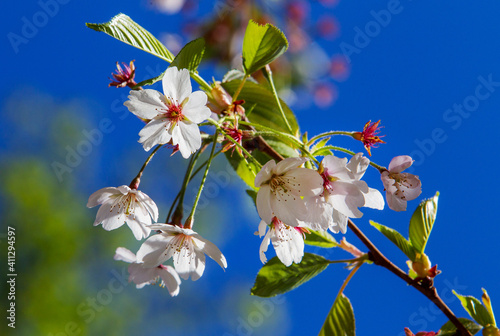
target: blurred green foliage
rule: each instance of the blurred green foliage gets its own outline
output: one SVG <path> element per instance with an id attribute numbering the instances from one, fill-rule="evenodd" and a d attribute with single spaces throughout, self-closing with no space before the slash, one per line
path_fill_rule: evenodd
<path id="1" fill-rule="evenodd" d="M 139 290 L 127 282 L 127 263 L 113 261 L 114 250 L 120 245 L 135 251 L 140 245 L 125 226 L 110 233 L 92 225 L 96 209 L 86 209 L 89 188 L 135 174 L 146 156 L 141 150 L 128 149 L 128 155 L 119 153 L 113 158 L 106 152 L 113 151 L 114 146 L 123 146 L 109 136 L 60 181 L 51 165 L 55 160 L 64 164 L 68 146 L 75 148 L 83 138 L 82 130 L 96 128 L 96 112 L 89 109 L 90 102 L 73 100 L 67 103 L 33 89 L 26 88 L 10 93 L 3 105 L 5 147 L 0 151 L 0 171 L 3 181 L 0 185 L 0 206 L 2 217 L 0 232 L 0 272 L 7 274 L 7 226 L 16 228 L 16 330 L 8 328 L 6 323 L 0 323 L 0 335 L 32 335 L 55 336 L 86 335 L 156 335 L 168 325 L 168 335 L 195 335 L 224 333 L 237 334 L 239 329 L 245 330 L 253 317 L 262 322 L 251 329 L 258 334 L 284 335 L 288 332 L 281 324 L 288 319 L 285 301 L 256 304 L 257 298 L 249 297 L 249 290 L 254 274 L 244 277 L 237 268 L 227 245 L 232 243 L 240 249 L 240 243 L 233 239 L 239 230 L 254 231 L 230 220 L 240 214 L 254 215 L 253 205 L 246 197 L 236 198 L 231 193 L 236 189 L 243 190 L 243 183 L 232 174 L 227 162 L 221 157 L 214 162 L 214 171 L 227 171 L 209 177 L 206 192 L 200 203 L 201 207 L 196 222 L 198 232 L 214 240 L 228 256 L 232 267 L 225 272 L 209 259 L 204 277 L 197 282 L 183 281 L 180 295 L 172 299 L 163 288 L 152 286 Z M 164 220 L 167 210 L 177 191 L 179 179 L 172 176 L 181 176 L 183 160 L 167 155 L 159 156 L 149 167 L 142 187 L 155 197 L 160 208 L 160 220 Z M 0 284 L 3 312 L 7 310 L 7 284 L 4 280 Z M 187 200 L 188 207 L 199 183 L 199 175 L 189 189 Z M 121 170 L 108 170 L 110 162 L 120 164 Z M 110 114 L 105 112 L 105 117 L 116 118 Z M 226 208 L 230 201 L 234 206 Z"/>

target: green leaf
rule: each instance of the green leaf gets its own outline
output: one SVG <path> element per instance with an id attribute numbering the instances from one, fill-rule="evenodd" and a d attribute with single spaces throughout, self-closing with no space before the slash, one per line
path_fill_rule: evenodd
<path id="1" fill-rule="evenodd" d="M 383 225 L 370 220 L 370 224 L 378 230 L 399 248 L 410 260 L 414 261 L 416 256 L 416 251 L 409 241 L 404 238 L 399 232 L 393 229 Z"/>
<path id="2" fill-rule="evenodd" d="M 284 142 L 281 138 L 269 136 L 264 137 L 267 143 L 275 150 L 279 153 L 286 158 L 291 157 L 298 157 L 299 153 L 292 147 L 287 143 Z"/>
<path id="3" fill-rule="evenodd" d="M 315 156 L 324 156 L 331 155 L 333 154 L 331 150 L 323 148 L 327 143 L 330 139 L 330 137 L 326 137 L 321 140 L 315 145 L 311 148 L 311 153 Z"/>
<path id="4" fill-rule="evenodd" d="M 287 292 L 298 287 L 323 271 L 329 265 L 329 261 L 321 256 L 309 253 L 305 253 L 300 264 L 293 264 L 287 268 L 276 256 L 268 261 L 261 269 L 258 274 L 254 285 L 250 294 L 262 297 L 270 297 Z"/>
<path id="5" fill-rule="evenodd" d="M 317 156 L 324 156 L 333 155 L 333 153 L 330 149 L 324 148 L 320 148 L 312 152 L 312 155 Z"/>
<path id="6" fill-rule="evenodd" d="M 252 20 L 250 20 L 246 30 L 243 42 L 243 48 L 242 52 L 243 60 L 243 66 L 246 75 L 249 75 L 265 66 L 273 61 L 287 50 L 288 46 L 288 41 L 282 32 L 271 24 L 261 25 Z"/>
<path id="7" fill-rule="evenodd" d="M 457 293 L 453 289 L 453 292 L 459 299 L 462 305 L 472 318 L 479 324 L 484 327 L 490 324 L 494 324 L 494 321 L 490 315 L 488 311 L 482 304 L 479 300 L 471 296 L 463 296 Z"/>
<path id="8" fill-rule="evenodd" d="M 245 77 L 245 73 L 240 70 L 236 69 L 231 69 L 224 75 L 222 81 L 223 83 L 228 82 L 235 80 L 241 80 Z M 248 77 L 247 80 L 252 82 L 258 84 L 258 83 L 254 78 L 250 77 Z"/>
<path id="9" fill-rule="evenodd" d="M 312 233 L 306 235 L 306 239 L 304 240 L 305 244 L 316 246 L 324 248 L 331 248 L 336 247 L 339 245 L 336 241 L 334 237 L 332 235 L 325 231 L 320 231 L 308 230 Z"/>
<path id="10" fill-rule="evenodd" d="M 348 298 L 343 294 L 334 302 L 334 303 L 329 313 L 319 334 L 319 336 L 355 336 L 355 320 L 353 311 L 352 306 Z"/>
<path id="11" fill-rule="evenodd" d="M 124 14 L 118 14 L 109 21 L 110 22 L 100 24 L 86 23 L 86 26 L 94 30 L 105 33 L 123 42 L 163 59 L 168 62 L 172 62 L 175 56 L 159 41 L 150 33 L 135 22 L 131 18 Z"/>
<path id="12" fill-rule="evenodd" d="M 190 42 L 183 47 L 179 53 L 172 62 L 170 66 L 175 66 L 180 69 L 185 68 L 191 71 L 195 72 L 203 57 L 204 52 L 205 48 L 205 43 L 203 38 L 199 38 Z M 159 75 L 159 76 L 145 80 L 137 84 L 135 87 L 140 87 L 145 86 L 152 85 L 162 79 L 166 71 L 165 71 Z"/>
<path id="13" fill-rule="evenodd" d="M 282 117 L 274 96 L 271 91 L 262 85 L 247 81 L 244 85 L 237 99 L 242 99 L 246 102 L 242 105 L 248 110 L 255 105 L 249 118 L 251 122 L 272 128 L 282 132 L 289 133 L 287 126 Z M 288 106 L 282 101 L 280 101 L 285 113 L 285 114 L 292 128 L 293 134 L 298 135 L 299 127 L 295 116 Z M 222 83 L 222 86 L 232 95 L 237 89 L 242 81 L 238 80 L 233 80 L 233 81 Z"/>
<path id="14" fill-rule="evenodd" d="M 437 192 L 435 196 L 429 199 L 422 201 L 414 212 L 410 221 L 409 232 L 409 239 L 412 245 L 419 253 L 423 253 L 434 224 L 436 218 L 437 212 L 439 192 Z"/>
<path id="15" fill-rule="evenodd" d="M 148 79 L 138 83 L 134 88 L 138 88 L 139 87 L 152 85 L 161 80 L 162 80 L 163 77 L 166 71 L 165 71 L 159 75 L 159 76 Z"/>
<path id="16" fill-rule="evenodd" d="M 232 149 L 224 153 L 226 158 L 238 175 L 252 190 L 256 190 L 255 183 L 254 184 L 255 177 L 259 170 L 256 164 L 250 159 L 245 160 L 241 157 L 239 155 L 237 151 L 232 152 Z"/>
<path id="17" fill-rule="evenodd" d="M 196 71 L 203 57 L 205 49 L 205 41 L 203 38 L 199 38 L 188 43 L 183 47 L 175 58 L 172 62 L 170 66 L 180 69 L 186 68 L 187 69 L 194 72 Z"/>
<path id="18" fill-rule="evenodd" d="M 440 329 L 440 332 L 436 335 L 441 336 L 458 336 L 457 329 L 454 324 L 450 321 L 449 321 L 443 325 Z M 473 335 L 477 334 L 482 328 L 481 326 L 475 323 L 475 322 L 465 318 L 458 318 L 459 320 L 469 332 Z"/>

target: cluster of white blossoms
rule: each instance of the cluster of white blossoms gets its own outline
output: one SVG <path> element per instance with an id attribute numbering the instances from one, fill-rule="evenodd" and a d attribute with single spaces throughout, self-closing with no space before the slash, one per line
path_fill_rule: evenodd
<path id="1" fill-rule="evenodd" d="M 129 186 L 109 187 L 98 190 L 89 197 L 87 207 L 101 206 L 97 213 L 94 226 L 101 224 L 105 230 L 113 230 L 127 224 L 137 240 L 147 238 L 153 229 L 159 232 L 148 238 L 139 249 L 136 255 L 126 248 L 118 247 L 114 259 L 129 262 L 129 281 L 134 282 L 137 288 L 141 288 L 148 284 L 159 283 L 167 288 L 171 296 L 178 296 L 181 279 L 187 280 L 190 275 L 192 280 L 197 280 L 203 275 L 205 267 L 205 254 L 212 258 L 223 268 L 227 267 L 226 259 L 216 246 L 192 230 L 171 224 L 155 223 L 159 215 L 157 205 L 149 196 L 138 190 L 142 170 Z M 178 148 L 183 157 L 187 158 L 201 146 L 201 137 L 198 125 L 209 117 L 211 113 L 207 106 L 207 95 L 201 91 L 192 92 L 189 71 L 185 69 L 178 70 L 175 66 L 167 69 L 163 79 L 164 95 L 154 89 L 130 91 L 129 101 L 125 102 L 130 111 L 147 123 L 139 134 L 145 150 L 149 151 L 153 146 L 170 143 Z M 173 267 L 162 264 L 171 258 L 173 259 Z"/>
<path id="2" fill-rule="evenodd" d="M 261 220 L 258 231 L 260 237 L 264 237 L 260 247 L 260 260 L 265 263 L 268 246 L 271 242 L 278 257 L 286 266 L 301 262 L 304 252 L 304 238 L 311 230 L 339 232 L 346 233 L 349 218 L 360 218 L 363 214 L 359 208 L 366 207 L 382 210 L 385 204 L 383 197 L 379 191 L 368 186 L 362 178 L 371 162 L 359 152 L 349 160 L 331 155 L 325 156 L 317 169 L 301 167 L 309 160 L 302 157 L 287 158 L 277 163 L 273 159 L 265 164 L 255 178 L 255 187 L 259 188 L 256 199 L 257 210 Z M 114 259 L 129 262 L 129 279 L 139 288 L 155 283 L 165 286 L 173 297 L 179 293 L 180 279 L 197 281 L 204 273 L 207 254 L 224 269 L 228 267 L 225 257 L 215 245 L 192 230 L 192 213 L 184 225 L 177 223 L 157 223 L 159 214 L 158 208 L 152 199 L 138 189 L 143 170 L 156 150 L 150 156 L 130 186 L 108 187 L 97 191 L 89 197 L 87 207 L 101 206 L 95 219 L 94 226 L 101 224 L 105 230 L 113 230 L 127 224 L 137 240 L 148 238 L 139 248 L 136 255 L 127 249 L 118 247 Z M 211 116 L 211 112 L 207 105 L 207 95 L 201 91 L 192 92 L 189 70 L 172 67 L 167 69 L 162 80 L 164 93 L 149 89 L 143 90 L 132 90 L 126 105 L 130 111 L 147 124 L 139 133 L 141 143 L 146 151 L 157 145 L 169 144 L 175 147 L 185 159 L 201 148 L 202 139 L 198 125 Z M 388 170 L 380 168 L 388 204 L 391 209 L 398 211 L 406 211 L 406 201 L 416 198 L 421 192 L 420 181 L 417 176 L 401 172 L 413 164 L 410 156 L 398 156 L 391 161 Z M 172 258 L 172 266 L 162 264 Z M 232 134 L 242 133 L 236 127 Z M 152 230 L 157 233 L 149 238 Z"/>
<path id="3" fill-rule="evenodd" d="M 382 210 L 385 204 L 383 197 L 379 191 L 370 187 L 361 180 L 371 162 L 359 152 L 349 160 L 331 155 L 324 157 L 317 170 L 300 167 L 308 160 L 304 158 L 288 158 L 276 164 L 273 159 L 261 168 L 255 179 L 255 186 L 259 188 L 256 200 L 257 210 L 262 220 L 259 226 L 259 237 L 264 236 L 260 249 L 260 259 L 264 263 L 268 260 L 265 256 L 269 243 L 272 243 L 278 257 L 285 266 L 290 266 L 293 262 L 300 263 L 304 254 L 304 234 L 310 230 L 339 232 L 346 233 L 348 218 L 359 218 L 363 215 L 359 208 L 366 207 Z M 394 210 L 401 211 L 406 209 L 406 201 L 416 198 L 421 193 L 420 182 L 417 176 L 400 172 L 410 166 L 413 161 L 407 155 L 392 159 L 388 171 L 382 172 L 382 179 L 387 195 L 389 207 Z M 270 227 L 266 235 L 266 226 Z"/>

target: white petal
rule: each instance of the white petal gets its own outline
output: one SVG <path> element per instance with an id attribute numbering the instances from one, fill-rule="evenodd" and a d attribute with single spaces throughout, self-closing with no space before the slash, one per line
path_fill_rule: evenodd
<path id="1" fill-rule="evenodd" d="M 261 262 L 264 264 L 267 262 L 267 257 L 266 259 L 265 252 L 267 251 L 272 233 L 273 230 L 269 230 L 262 240 L 259 250 L 259 254 Z"/>
<path id="2" fill-rule="evenodd" d="M 383 183 L 384 187 L 384 189 L 387 189 L 391 187 L 394 183 L 395 182 L 394 179 L 391 178 L 388 171 L 383 171 L 381 174 L 381 179 Z"/>
<path id="3" fill-rule="evenodd" d="M 353 179 L 360 180 L 365 173 L 369 165 L 370 161 L 368 158 L 364 157 L 362 153 L 358 153 L 352 157 L 346 167 L 350 170 Z"/>
<path id="4" fill-rule="evenodd" d="M 281 224 L 279 227 L 275 228 L 277 234 L 271 237 L 271 240 L 275 249 L 277 255 L 281 262 L 286 266 L 290 266 L 293 262 L 300 263 L 303 255 L 304 249 L 304 243 L 303 239 L 301 235 L 295 228 Z"/>
<path id="5" fill-rule="evenodd" d="M 122 195 L 128 195 L 130 193 L 134 193 L 136 192 L 129 187 L 130 186 L 123 185 L 116 188 Z"/>
<path id="6" fill-rule="evenodd" d="M 157 266 L 167 260 L 169 258 L 165 258 L 166 249 L 169 244 L 173 238 L 173 236 L 168 236 L 164 234 L 156 234 L 147 239 L 141 246 L 137 253 L 137 262 L 144 262 L 145 266 L 149 267 L 153 267 Z"/>
<path id="7" fill-rule="evenodd" d="M 227 268 L 227 263 L 226 259 L 217 246 L 211 242 L 197 234 L 193 234 L 193 242 L 195 246 L 199 248 L 202 252 L 206 254 L 212 259 L 218 263 L 222 268 Z"/>
<path id="8" fill-rule="evenodd" d="M 357 180 L 351 180 L 350 183 L 351 183 L 355 186 L 363 193 L 367 193 L 369 192 L 369 188 L 366 182 L 365 181 Z"/>
<path id="9" fill-rule="evenodd" d="M 302 157 L 295 157 L 291 158 L 287 158 L 279 162 L 276 166 L 276 167 L 275 171 L 276 175 L 281 175 L 286 172 L 290 170 L 298 167 L 307 161 L 307 159 Z"/>
<path id="10" fill-rule="evenodd" d="M 114 260 L 118 260 L 130 263 L 135 263 L 136 261 L 136 256 L 134 253 L 127 249 L 123 247 L 118 247 L 116 250 L 114 257 Z"/>
<path id="11" fill-rule="evenodd" d="M 200 260 L 199 260 L 192 242 L 188 237 L 175 237 L 178 239 L 184 239 L 183 243 L 179 249 L 178 244 L 174 239 L 169 247 L 173 251 L 168 254 L 172 254 L 173 264 L 175 269 L 179 275 L 182 279 L 187 280 L 191 274 L 191 280 L 197 279 L 202 275 L 195 272 L 200 266 Z M 205 259 L 203 253 L 201 257 L 204 265 Z"/>
<path id="12" fill-rule="evenodd" d="M 256 176 L 254 181 L 255 187 L 259 188 L 262 184 L 268 182 L 271 178 L 273 173 L 276 166 L 276 162 L 274 160 L 270 160 L 265 164 Z"/>
<path id="13" fill-rule="evenodd" d="M 400 188 L 405 191 L 404 192 L 405 199 L 406 201 L 410 201 L 415 199 L 420 195 L 422 191 L 421 189 L 421 185 L 419 185 L 413 188 Z"/>
<path id="14" fill-rule="evenodd" d="M 192 90 L 190 79 L 189 70 L 185 69 L 178 70 L 177 67 L 169 67 L 166 72 L 162 80 L 164 95 L 168 98 L 172 99 L 175 103 L 179 104 L 191 94 Z"/>
<path id="15" fill-rule="evenodd" d="M 299 196 L 295 196 L 286 192 L 280 190 L 271 196 L 271 207 L 275 216 L 279 219 L 284 223 L 291 226 L 298 226 L 300 222 L 306 220 L 307 216 L 307 210 L 305 206 L 305 202 Z"/>
<path id="16" fill-rule="evenodd" d="M 210 117 L 211 113 L 210 109 L 206 106 L 207 102 L 207 95 L 202 91 L 195 91 L 190 95 L 187 103 L 183 106 L 182 111 L 183 115 L 188 118 L 188 120 L 194 123 L 198 124 L 204 121 Z"/>
<path id="17" fill-rule="evenodd" d="M 323 179 L 320 174 L 316 171 L 311 169 L 303 168 L 296 168 L 289 171 L 283 176 L 291 180 L 290 181 L 289 189 L 296 195 L 299 196 L 315 196 L 321 194 L 323 191 Z"/>
<path id="18" fill-rule="evenodd" d="M 272 195 L 270 186 L 266 184 L 262 186 L 257 193 L 256 200 L 256 204 L 258 213 L 262 220 L 267 223 L 271 223 L 273 215 L 271 204 L 271 199 Z"/>
<path id="19" fill-rule="evenodd" d="M 258 228 L 259 238 L 261 238 L 266 232 L 266 228 L 267 230 L 268 226 L 265 221 L 261 220 L 261 222 L 259 224 Z"/>
<path id="20" fill-rule="evenodd" d="M 195 152 L 200 148 L 202 143 L 201 138 L 200 132 L 197 124 L 193 123 L 189 123 L 182 121 L 174 129 L 172 135 L 172 141 L 174 145 L 177 144 L 179 145 L 179 150 L 184 158 L 189 158 L 190 155 Z"/>
<path id="21" fill-rule="evenodd" d="M 325 170 L 329 176 L 333 176 L 339 179 L 344 180 L 349 180 L 351 179 L 349 171 L 346 167 L 347 163 L 347 158 L 339 158 L 332 155 L 328 155 L 323 158 L 322 164 Z"/>
<path id="22" fill-rule="evenodd" d="M 159 214 L 157 206 L 153 200 L 146 194 L 138 190 L 137 194 L 137 198 L 141 205 L 143 205 L 146 209 L 155 222 L 156 220 L 157 222 Z"/>
<path id="23" fill-rule="evenodd" d="M 88 200 L 87 207 L 91 208 L 104 203 L 108 201 L 113 195 L 117 195 L 121 194 L 119 190 L 117 188 L 113 187 L 107 187 L 99 190 L 95 192 L 91 195 L 90 196 Z"/>
<path id="24" fill-rule="evenodd" d="M 165 144 L 169 142 L 172 136 L 171 133 L 171 125 L 169 120 L 164 118 L 155 118 L 150 121 L 139 133 L 140 138 L 138 143 L 142 143 L 145 150 L 148 151 L 154 146 L 158 144 Z"/>
<path id="25" fill-rule="evenodd" d="M 101 224 L 105 230 L 110 231 L 118 228 L 125 224 L 126 218 L 125 214 L 123 212 L 123 208 L 116 207 L 118 206 L 113 207 L 112 204 L 107 203 L 102 205 L 97 214 L 96 219 L 94 223 L 94 226 Z"/>
<path id="26" fill-rule="evenodd" d="M 178 295 L 180 290 L 180 286 L 181 281 L 178 275 L 174 269 L 170 266 L 167 266 L 161 265 L 161 268 L 158 269 L 157 273 L 163 281 L 169 292 L 169 293 L 172 297 Z"/>
<path id="27" fill-rule="evenodd" d="M 154 282 L 157 276 L 156 268 L 146 268 L 141 264 L 133 263 L 128 267 L 129 275 L 129 282 L 134 282 L 137 288 L 141 288 L 145 286 Z"/>
<path id="28" fill-rule="evenodd" d="M 406 173 L 402 173 L 403 180 L 400 189 L 405 192 L 403 193 L 407 201 L 412 200 L 418 197 L 421 193 L 421 182 L 418 177 L 412 174 Z"/>
<path id="29" fill-rule="evenodd" d="M 148 222 L 144 223 L 137 220 L 126 219 L 128 220 L 126 222 L 128 226 L 132 231 L 134 235 L 134 236 L 137 240 L 141 240 L 149 236 L 151 230 L 145 225 L 152 223 L 148 216 L 149 223 Z"/>
<path id="30" fill-rule="evenodd" d="M 369 192 L 368 193 L 364 193 L 365 202 L 364 206 L 367 207 L 380 210 L 384 210 L 383 209 L 385 205 L 384 199 L 382 195 L 377 189 L 369 188 Z"/>
<path id="31" fill-rule="evenodd" d="M 203 275 L 205 267 L 205 255 L 202 251 L 195 250 L 194 266 L 190 274 L 192 282 L 197 280 Z"/>
<path id="32" fill-rule="evenodd" d="M 346 233 L 348 221 L 348 217 L 344 215 L 337 211 L 337 210 L 333 209 L 332 214 L 333 222 L 334 224 L 330 226 L 330 230 L 334 233 L 339 233 L 339 231 L 343 233 L 344 234 Z"/>
<path id="33" fill-rule="evenodd" d="M 358 208 L 364 205 L 365 200 L 362 192 L 354 185 L 352 183 L 340 181 L 335 181 L 333 184 L 333 190 L 329 190 L 329 194 L 327 200 L 333 207 L 335 209 L 343 214 L 348 217 L 360 218 L 362 215 Z"/>
<path id="34" fill-rule="evenodd" d="M 148 120 L 152 119 L 158 115 L 163 110 L 167 108 L 165 104 L 165 97 L 159 92 L 155 90 L 149 89 L 145 89 L 143 90 L 134 90 L 130 91 L 129 100 L 124 103 L 124 104 L 129 110 L 131 112 L 140 118 Z"/>
<path id="35" fill-rule="evenodd" d="M 161 230 L 167 233 L 168 234 L 174 234 L 181 233 L 185 234 L 186 229 L 181 228 L 178 226 L 170 224 L 156 223 L 149 226 L 149 228 L 153 230 Z"/>
<path id="36" fill-rule="evenodd" d="M 389 169 L 388 170 L 392 173 L 399 173 L 411 166 L 413 162 L 413 160 L 410 156 L 404 155 L 400 156 L 398 156 L 393 158 L 390 163 L 389 165 Z"/>
<path id="37" fill-rule="evenodd" d="M 391 193 L 387 192 L 386 195 L 387 203 L 390 209 L 394 210 L 395 211 L 406 211 L 407 203 L 406 201 L 398 197 Z"/>
<path id="38" fill-rule="evenodd" d="M 325 201 L 323 197 L 319 196 L 307 198 L 305 204 L 308 211 L 308 215 L 305 221 L 305 225 L 313 230 L 327 230 L 333 223 L 332 213 L 333 209 L 331 205 Z"/>

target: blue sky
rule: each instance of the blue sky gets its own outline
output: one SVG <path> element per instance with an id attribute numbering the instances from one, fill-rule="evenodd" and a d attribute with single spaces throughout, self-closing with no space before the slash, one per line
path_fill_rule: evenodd
<path id="1" fill-rule="evenodd" d="M 450 295 L 450 286 L 463 294 L 480 296 L 482 286 L 488 290 L 494 305 L 500 306 L 500 295 L 497 238 L 500 232 L 497 215 L 499 182 L 496 169 L 499 163 L 497 151 L 500 102 L 500 27 L 498 20 L 500 4 L 494 1 L 472 2 L 442 1 L 438 2 L 401 0 L 378 2 L 341 2 L 331 11 L 340 22 L 341 36 L 333 41 L 318 41 L 329 54 L 347 52 L 351 62 L 351 74 L 347 80 L 338 84 L 339 98 L 330 108 L 298 108 L 296 112 L 301 129 L 311 135 L 330 130 L 360 130 L 366 121 L 380 119 L 387 143 L 372 151 L 372 161 L 386 166 L 395 155 L 411 155 L 415 160 L 413 172 L 421 177 L 423 189 L 420 199 L 440 193 L 438 218 L 426 252 L 443 272 L 434 281 L 445 302 L 460 316 L 466 315 L 455 298 Z M 136 60 L 138 66 L 163 71 L 168 64 L 85 27 L 85 22 L 105 22 L 120 11 L 127 14 L 155 34 L 165 31 L 179 32 L 182 16 L 169 16 L 149 10 L 143 2 L 104 1 L 74 1 L 10 3 L 2 18 L 2 53 L 4 61 L 1 86 L 2 115 L 11 96 L 50 96 L 55 103 L 77 109 L 70 117 L 78 118 L 78 108 L 84 112 L 82 127 L 75 136 L 83 138 L 83 131 L 98 128 L 105 118 L 111 123 L 100 144 L 68 176 L 85 195 L 108 185 L 126 184 L 140 164 L 126 161 L 128 157 L 145 158 L 141 146 L 136 143 L 141 124 L 124 113 L 121 102 L 126 91 L 106 87 L 116 61 Z M 405 326 L 415 330 L 436 330 L 447 321 L 424 297 L 385 270 L 375 266 L 365 265 L 344 292 L 352 301 L 357 321 L 358 334 L 399 335 Z M 208 262 L 206 280 L 187 285 L 188 291 L 216 291 L 207 295 L 217 297 L 225 305 L 231 306 L 231 298 L 224 295 L 226 287 L 249 288 L 260 266 L 257 253 L 260 242 L 253 234 L 259 218 L 244 194 L 242 184 L 233 179 L 231 187 L 223 188 L 221 199 L 246 209 L 241 211 L 216 210 L 216 223 L 204 232 L 219 245 L 228 258 L 229 269 L 223 273 L 214 262 Z M 300 288 L 272 302 L 277 311 L 268 317 L 281 323 L 275 335 L 308 335 L 317 333 L 347 272 L 339 265 L 332 265 L 323 273 Z M 412 201 L 406 213 L 367 211 L 357 223 L 383 252 L 405 270 L 405 258 L 368 224 L 368 218 L 398 229 L 406 235 L 410 216 L 419 201 Z M 151 174 L 158 173 L 158 181 L 144 181 L 151 195 L 163 200 L 161 214 L 168 210 L 168 197 L 159 188 L 173 188 L 183 171 L 174 169 L 184 163 L 178 158 L 168 159 L 166 155 L 151 166 Z M 10 155 L 32 152 L 30 148 L 44 145 L 31 142 L 29 137 L 15 137 L 8 121 L 0 125 L 3 150 Z M 240 319 L 249 317 L 243 314 L 230 321 L 215 320 L 217 334 L 237 334 Z M 54 115 L 39 115 L 40 106 L 34 105 L 30 111 L 19 115 L 23 124 L 43 122 Z M 165 296 L 170 308 L 189 310 L 189 305 L 183 303 L 183 289 L 176 299 Z M 377 170 L 367 172 L 367 181 L 371 187 L 383 189 Z M 360 144 L 342 138 L 334 143 L 362 152 Z M 48 161 L 63 161 L 67 153 L 62 144 Z M 162 303 L 148 301 L 144 310 L 158 310 Z M 212 2 L 204 4 L 199 13 L 209 14 L 214 7 Z M 365 251 L 354 235 L 347 233 L 347 239 Z M 345 254 L 333 250 L 329 258 L 344 258 Z M 319 15 L 319 6 L 312 5 L 312 16 Z M 255 334 L 266 335 L 266 328 L 254 329 Z M 93 220 L 94 212 L 89 210 L 89 231 Z M 26 22 L 39 24 L 31 32 Z M 19 43 L 12 43 L 13 34 L 20 36 Z M 205 66 L 202 71 L 211 77 L 211 69 Z M 47 9 L 45 3 L 58 4 Z M 299 101 L 308 99 L 297 95 Z"/>

